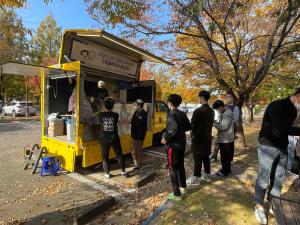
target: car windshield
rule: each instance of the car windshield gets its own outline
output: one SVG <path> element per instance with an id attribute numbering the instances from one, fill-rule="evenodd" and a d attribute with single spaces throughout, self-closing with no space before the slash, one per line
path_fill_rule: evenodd
<path id="1" fill-rule="evenodd" d="M 19 104 L 19 105 L 24 106 L 26 106 L 26 102 L 22 103 L 24 102 L 20 103 Z M 33 106 L 33 103 L 28 103 L 28 106 Z"/>

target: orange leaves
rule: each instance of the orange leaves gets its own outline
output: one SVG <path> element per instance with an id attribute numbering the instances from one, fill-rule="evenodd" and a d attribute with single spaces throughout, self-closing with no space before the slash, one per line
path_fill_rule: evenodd
<path id="1" fill-rule="evenodd" d="M 23 7 L 25 2 L 27 1 L 25 0 L 0 0 L 0 8 L 3 9 L 5 7 L 11 8 L 15 7 L 18 8 Z"/>

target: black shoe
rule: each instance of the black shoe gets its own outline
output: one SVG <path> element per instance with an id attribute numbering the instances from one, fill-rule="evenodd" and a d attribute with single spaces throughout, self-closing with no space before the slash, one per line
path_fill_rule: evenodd
<path id="1" fill-rule="evenodd" d="M 136 166 L 132 169 L 135 171 L 141 169 L 141 166 Z"/>

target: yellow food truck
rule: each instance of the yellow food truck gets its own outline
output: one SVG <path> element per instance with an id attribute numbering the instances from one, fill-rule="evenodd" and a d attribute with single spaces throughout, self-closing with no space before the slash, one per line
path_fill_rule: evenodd
<path id="1" fill-rule="evenodd" d="M 139 81 L 141 65 L 146 61 L 169 64 L 169 62 L 104 31 L 100 30 L 66 30 L 63 34 L 59 64 L 46 67 L 40 67 L 31 65 L 12 63 L 7 63 L 0 65 L 0 73 L 30 76 L 40 76 L 41 82 L 41 112 L 42 134 L 41 147 L 45 147 L 49 153 L 57 155 L 63 168 L 69 171 L 73 172 L 76 166 L 87 167 L 97 164 L 102 161 L 98 136 L 99 126 L 97 122 L 93 123 L 86 122 L 98 116 L 92 112 L 91 105 L 92 93 L 96 90 L 99 81 L 104 81 L 108 95 L 114 97 L 117 101 L 114 110 L 120 114 L 119 131 L 122 148 L 124 154 L 130 153 L 131 149 L 130 122 L 133 111 L 133 102 L 138 98 L 144 99 L 145 104 L 144 108 L 148 113 L 147 132 L 143 147 L 146 148 L 158 143 L 166 124 L 166 115 L 168 108 L 166 104 L 160 100 L 161 92 L 153 80 Z M 68 114 L 71 94 L 74 98 L 74 112 Z M 112 150 L 110 157 L 115 157 Z M 75 85 L 70 85 L 73 81 Z"/>

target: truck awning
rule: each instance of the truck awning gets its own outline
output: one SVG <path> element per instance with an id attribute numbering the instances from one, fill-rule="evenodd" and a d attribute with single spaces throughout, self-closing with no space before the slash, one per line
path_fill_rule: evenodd
<path id="1" fill-rule="evenodd" d="M 32 65 L 12 62 L 8 62 L 6 63 L 0 64 L 0 73 L 5 74 L 17 75 L 28 76 L 40 76 L 41 71 L 43 68 L 45 75 L 51 75 L 51 77 L 72 76 L 76 73 L 59 69 Z"/>
<path id="2" fill-rule="evenodd" d="M 139 61 L 146 61 L 171 65 L 173 64 L 164 59 L 153 54 L 128 42 L 109 33 L 103 30 L 88 30 L 70 29 L 65 31 L 63 35 L 62 51 L 60 57 L 60 63 L 65 62 L 63 56 L 66 55 L 70 52 L 70 48 L 72 48 L 71 43 L 68 43 L 72 37 L 77 37 L 96 43 L 116 51 L 117 52 L 124 54 L 130 57 L 134 58 Z"/>

